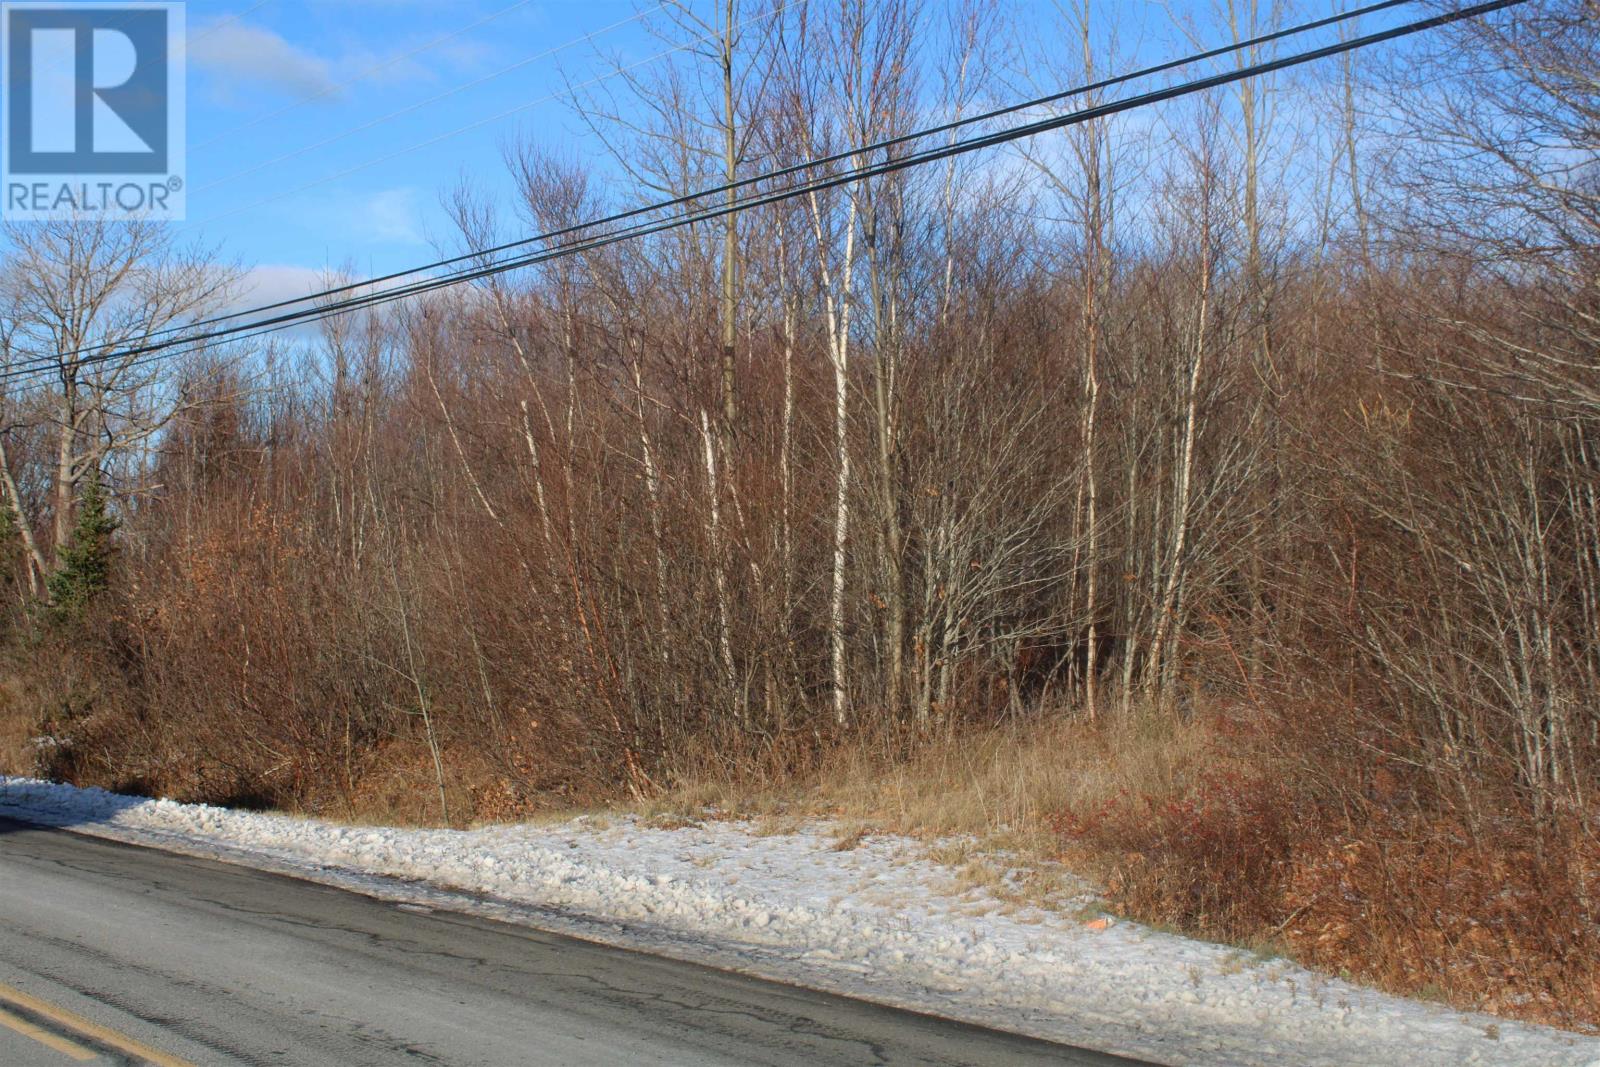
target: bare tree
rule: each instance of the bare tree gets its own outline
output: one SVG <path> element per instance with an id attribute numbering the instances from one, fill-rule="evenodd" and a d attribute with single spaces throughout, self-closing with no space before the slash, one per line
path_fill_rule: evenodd
<path id="1" fill-rule="evenodd" d="M 84 479 L 99 474 L 111 460 L 156 435 L 189 400 L 171 387 L 170 362 L 140 359 L 139 347 L 157 338 L 170 342 L 183 327 L 223 303 L 238 277 L 202 251 L 177 247 L 162 226 L 140 222 L 72 221 L 10 225 L 6 232 L 13 249 L 4 272 L 7 357 L 40 373 L 7 382 L 13 416 L 25 410 L 49 427 L 54 438 L 49 541 L 58 553 L 70 539 L 77 491 Z M 37 527 L 41 515 L 22 514 L 22 524 Z M 30 554 L 37 569 L 43 564 L 37 548 Z M 25 504 L 13 494 L 13 507 Z"/>

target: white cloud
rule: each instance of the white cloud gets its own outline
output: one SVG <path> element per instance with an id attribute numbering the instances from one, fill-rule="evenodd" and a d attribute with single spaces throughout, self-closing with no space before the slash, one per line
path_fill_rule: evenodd
<path id="1" fill-rule="evenodd" d="M 422 191 L 416 186 L 398 186 L 373 190 L 333 190 L 307 194 L 286 201 L 278 208 L 285 224 L 311 235 L 328 246 L 361 257 L 374 245 L 426 246 Z"/>
<path id="2" fill-rule="evenodd" d="M 410 186 L 378 191 L 370 196 L 363 207 L 360 225 L 368 237 L 387 242 L 420 245 L 426 243 L 423 236 L 418 201 L 418 190 Z"/>
<path id="3" fill-rule="evenodd" d="M 324 269 L 278 264 L 255 266 L 245 271 L 236 286 L 227 310 L 235 311 L 297 298 L 326 288 L 330 279 L 330 272 Z"/>
<path id="4" fill-rule="evenodd" d="M 206 71 L 219 95 L 230 99 L 262 88 L 294 96 L 305 97 L 330 93 L 338 86 L 331 65 L 325 60 L 299 49 L 274 32 L 263 28 L 233 22 L 216 24 L 212 28 L 199 30 L 191 39 L 189 58 L 194 65 Z"/>
<path id="5" fill-rule="evenodd" d="M 224 314 L 249 311 L 271 305 L 294 300 L 338 286 L 362 280 L 327 268 L 315 268 L 286 264 L 264 264 L 245 270 L 231 291 L 227 303 L 219 310 Z M 303 340 L 316 337 L 320 329 L 313 320 L 288 327 L 278 336 L 290 340 Z M 310 307 L 309 302 L 282 308 L 279 313 L 286 313 Z"/>

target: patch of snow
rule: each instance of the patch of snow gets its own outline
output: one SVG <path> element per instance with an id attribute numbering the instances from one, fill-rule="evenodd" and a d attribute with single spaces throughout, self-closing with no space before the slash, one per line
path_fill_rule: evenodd
<path id="1" fill-rule="evenodd" d="M 287 873 L 415 907 L 464 911 L 1072 1044 L 1171 1064 L 1336 1067 L 1387 1062 L 1402 1053 L 1409 1067 L 1488 1065 L 1600 1067 L 1600 1039 L 1389 996 L 1276 960 L 1257 960 L 1236 949 L 1182 938 L 1127 922 L 1085 921 L 1095 898 L 1086 891 L 1049 910 L 1007 901 L 982 888 L 958 888 L 951 870 L 929 860 L 925 843 L 877 835 L 840 850 L 838 829 L 818 824 L 790 834 L 764 835 L 745 822 L 715 822 L 664 829 L 630 818 L 574 820 L 551 826 L 500 825 L 469 831 L 372 828 L 132 797 L 35 780 L 0 776 L 0 816 Z"/>

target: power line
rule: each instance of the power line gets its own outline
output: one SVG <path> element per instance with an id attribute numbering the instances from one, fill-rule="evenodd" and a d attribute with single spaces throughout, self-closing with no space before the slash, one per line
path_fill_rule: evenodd
<path id="1" fill-rule="evenodd" d="M 364 294 L 218 330 L 85 358 L 97 362 L 158 353 L 169 348 L 199 344 L 206 347 L 220 339 L 248 339 L 292 327 L 296 324 L 413 296 L 638 237 L 646 236 L 870 177 L 950 157 L 1263 74 L 1514 5 L 1526 0 L 1494 0 L 1474 7 L 1433 17 L 1289 57 L 1265 62 L 1118 101 L 1046 119 L 781 190 L 654 222 L 641 222 L 617 232 L 519 257 L 383 290 L 372 289 L 383 282 L 466 261 L 478 261 L 502 251 L 581 232 L 657 210 L 713 196 L 717 193 L 863 154 L 883 146 L 899 144 L 997 114 L 1013 113 L 1094 88 L 1088 87 L 1056 93 L 965 120 L 895 138 L 654 204 L 571 226 L 550 233 L 460 255 L 421 267 L 195 323 L 197 327 L 365 289 Z M 1310 25 L 1320 25 L 1367 13 L 1365 7 Z M 1145 71 L 1104 80 L 1096 86 L 1131 80 Z M 0 374 L 0 381 L 27 374 L 25 366 Z M 1255 44 L 1248 41 L 1213 52 L 1223 53 Z M 1191 57 L 1161 65 L 1165 69 L 1200 57 Z M 55 360 L 37 361 L 47 366 Z"/>
<path id="2" fill-rule="evenodd" d="M 472 130 L 493 124 L 542 104 L 558 99 L 563 93 L 550 93 L 427 139 L 324 176 L 299 186 L 284 190 L 257 201 L 210 216 L 201 222 L 206 223 L 258 208 L 282 199 L 433 146 Z M 670 55 L 690 49 L 716 36 L 714 32 L 665 49 L 633 62 L 567 87 L 567 92 L 591 86 L 655 62 Z M 736 28 L 774 16 L 783 10 L 791 0 L 786 0 L 767 12 L 736 24 Z M 227 177 L 204 187 L 208 189 L 233 179 Z M 255 167 L 234 177 L 260 169 Z"/>
<path id="3" fill-rule="evenodd" d="M 200 32 L 189 38 L 187 44 L 191 49 L 193 44 L 210 36 L 225 26 L 239 21 L 267 5 L 272 0 L 259 0 L 247 9 L 224 17 L 208 26 Z"/>
<path id="4" fill-rule="evenodd" d="M 342 314 L 604 247 L 617 242 L 666 231 L 952 157 L 1181 97 L 1370 46 L 1519 5 L 1528 0 L 1489 0 L 1483 3 L 1287 56 L 1019 125 L 942 146 L 829 175 L 775 191 L 750 195 L 736 201 L 689 212 L 669 219 L 640 223 L 615 232 L 458 272 L 202 334 L 84 357 L 83 364 L 130 360 L 122 366 L 132 366 L 163 357 L 171 348 L 206 348 L 225 340 L 243 340 L 286 329 L 298 323 Z M 40 371 L 14 368 L 0 374 L 0 381 L 29 376 Z M 345 291 L 372 286 L 370 282 L 330 291 Z M 599 221 L 567 230 L 592 229 Z M 1009 110 L 1018 110 L 1037 105 L 1035 101 Z M 714 190 L 695 194 L 695 200 L 711 194 Z"/>
<path id="5" fill-rule="evenodd" d="M 769 193 L 759 194 L 652 223 L 644 223 L 586 240 L 391 289 L 272 320 L 249 323 L 223 335 L 251 329 L 250 337 L 285 329 L 303 320 L 320 318 L 402 299 L 601 248 L 620 242 L 667 231 L 915 167 L 1170 100 L 1348 52 L 1525 3 L 1528 0 L 1492 0 L 1480 4 L 1274 60 L 1040 120 L 895 159 L 856 168 Z M 593 229 L 599 223 L 584 223 L 569 230 Z M 814 162 L 784 169 L 788 172 L 818 165 Z M 694 194 L 692 200 L 715 194 L 715 189 Z M 831 158 L 860 155 L 860 149 Z"/>
<path id="6" fill-rule="evenodd" d="M 921 139 L 1146 78 L 1176 69 L 1411 3 L 1417 0 L 1376 0 L 1371 4 L 1316 20 L 1072 88 L 879 141 L 668 199 L 616 212 L 610 215 L 537 235 L 511 241 L 380 276 L 242 310 L 220 314 L 185 326 L 156 331 L 155 337 L 187 331 L 371 287 L 410 276 L 481 259 L 535 243 L 544 244 L 578 232 L 685 205 L 753 185 L 910 143 Z M 93 349 L 83 349 L 65 355 L 83 355 Z"/>

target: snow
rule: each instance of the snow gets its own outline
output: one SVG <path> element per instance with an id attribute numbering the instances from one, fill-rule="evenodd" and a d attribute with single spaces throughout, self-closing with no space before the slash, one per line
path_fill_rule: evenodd
<path id="1" fill-rule="evenodd" d="M 1494 1065 L 1600 1067 L 1600 1040 L 1388 996 L 1294 966 L 1097 915 L 1093 893 L 1067 876 L 1048 909 L 1008 891 L 1018 876 L 969 886 L 929 855 L 960 852 L 960 841 L 934 852 L 926 842 L 886 836 L 853 837 L 822 823 L 788 833 L 764 833 L 760 825 L 730 820 L 657 827 L 635 818 L 585 817 L 549 826 L 510 825 L 463 831 L 363 827 L 134 797 L 0 775 L 0 816 L 252 866 L 363 892 L 405 906 L 463 911 L 1170 1065 L 1298 1064 L 1334 1067 L 1387 1062 L 1402 1052 L 1411 1067 Z"/>

